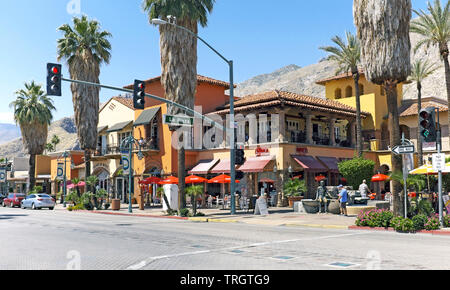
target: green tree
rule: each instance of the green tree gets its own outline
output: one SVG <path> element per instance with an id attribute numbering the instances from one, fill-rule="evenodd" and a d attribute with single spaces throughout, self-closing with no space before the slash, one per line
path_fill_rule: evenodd
<path id="1" fill-rule="evenodd" d="M 354 18 L 357 29 L 357 36 L 360 41 L 361 47 L 361 61 L 364 65 L 366 79 L 375 84 L 383 86 L 386 92 L 389 124 L 390 144 L 391 148 L 397 145 L 401 144 L 401 134 L 399 120 L 398 103 L 399 105 L 398 85 L 406 81 L 411 72 L 410 53 L 411 55 L 410 28 L 410 21 L 412 13 L 411 0 L 354 0 Z M 394 181 L 391 189 L 393 197 L 394 211 L 395 216 L 403 214 L 403 196 L 400 183 Z M 402 158 L 393 154 L 391 155 L 392 171 L 402 171 Z"/>
<path id="2" fill-rule="evenodd" d="M 307 187 L 306 186 L 305 181 L 301 181 L 298 179 L 290 179 L 286 184 L 285 182 L 284 188 L 285 196 L 288 197 L 296 196 L 300 196 L 304 195 L 307 191 Z"/>
<path id="3" fill-rule="evenodd" d="M 415 48 L 416 51 L 424 45 L 428 47 L 433 46 L 438 46 L 441 58 L 444 63 L 445 71 L 446 88 L 447 92 L 448 104 L 450 107 L 450 76 L 449 53 L 448 43 L 450 40 L 450 3 L 448 0 L 444 7 L 441 6 L 440 0 L 435 0 L 433 6 L 429 1 L 427 6 L 428 13 L 422 9 L 418 11 L 414 10 L 412 11 L 420 17 L 412 21 L 410 31 L 424 37 L 417 44 Z M 450 113 L 448 119 L 450 124 Z"/>
<path id="4" fill-rule="evenodd" d="M 184 30 L 170 25 L 159 25 L 160 37 L 161 64 L 162 70 L 161 82 L 167 99 L 186 106 L 187 107 L 193 109 L 194 105 L 194 101 L 197 85 L 197 38 Z M 176 17 L 176 24 L 185 28 L 196 34 L 198 33 L 198 23 L 203 27 L 207 27 L 208 14 L 212 12 L 215 0 L 143 0 L 143 8 L 148 14 L 150 20 L 157 18 L 168 20 L 168 16 Z M 178 152 L 178 172 L 180 199 L 178 211 L 186 206 L 185 198 L 185 149 L 182 144 Z M 180 113 L 180 109 L 173 106 L 169 106 L 168 111 L 168 115 L 176 115 Z M 177 128 L 171 128 L 172 131 Z"/>
<path id="5" fill-rule="evenodd" d="M 422 84 L 424 80 L 435 72 L 439 68 L 435 64 L 429 63 L 429 60 L 425 60 L 417 59 L 412 65 L 412 71 L 409 80 L 414 82 L 417 84 L 418 96 L 418 116 L 422 108 Z M 419 166 L 423 166 L 423 151 L 422 142 L 420 142 L 421 138 L 421 134 L 420 130 L 417 130 L 418 149 L 419 161 Z M 418 118 L 418 128 L 420 128 L 420 118 Z"/>
<path id="6" fill-rule="evenodd" d="M 338 163 L 338 167 L 341 174 L 347 181 L 347 183 L 355 189 L 358 189 L 361 184 L 362 184 L 363 180 L 370 180 L 374 173 L 375 167 L 375 161 L 369 160 L 362 158 L 356 158 L 354 159 L 345 161 Z"/>
<path id="7" fill-rule="evenodd" d="M 57 29 L 65 35 L 57 41 L 57 48 L 58 60 L 65 59 L 68 64 L 71 79 L 99 83 L 100 67 L 103 63 L 109 64 L 111 57 L 111 45 L 108 39 L 112 36 L 108 31 L 102 31 L 99 21 L 89 20 L 87 16 L 82 16 L 81 18 L 73 17 L 73 27 L 66 23 Z M 99 87 L 90 86 L 72 83 L 71 86 L 72 95 L 78 139 L 81 147 L 85 153 L 85 174 L 86 178 L 90 176 L 90 160 L 91 152 L 97 148 L 97 132 L 99 113 Z"/>
<path id="8" fill-rule="evenodd" d="M 355 35 L 349 32 L 346 32 L 346 42 L 340 36 L 335 36 L 332 40 L 336 46 L 331 46 L 321 47 L 319 48 L 329 53 L 328 60 L 335 61 L 338 65 L 338 70 L 336 71 L 336 75 L 340 73 L 347 73 L 351 71 L 354 81 L 356 96 L 356 121 L 357 125 L 356 136 L 357 141 L 356 148 L 358 157 L 362 157 L 363 151 L 362 126 L 361 119 L 360 85 L 359 87 L 360 74 L 358 67 L 360 63 L 361 50 L 359 42 Z"/>
<path id="9" fill-rule="evenodd" d="M 53 118 L 52 111 L 56 110 L 50 97 L 46 96 L 41 86 L 32 81 L 31 83 L 25 83 L 25 88 L 20 90 L 15 93 L 17 97 L 10 105 L 14 110 L 14 119 L 21 129 L 23 145 L 27 152 L 30 156 L 29 161 L 29 186 L 27 190 L 28 192 L 35 187 L 35 163 L 36 155 L 43 154 L 47 140 L 48 128 Z"/>
<path id="10" fill-rule="evenodd" d="M 195 217 L 197 213 L 197 196 L 203 193 L 204 190 L 203 185 L 193 185 L 191 186 L 186 188 L 186 193 L 191 196 L 191 199 L 193 207 L 193 213 Z"/>

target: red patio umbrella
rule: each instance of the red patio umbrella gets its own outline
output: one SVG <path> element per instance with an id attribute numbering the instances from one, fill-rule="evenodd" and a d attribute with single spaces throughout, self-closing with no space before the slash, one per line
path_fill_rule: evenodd
<path id="1" fill-rule="evenodd" d="M 325 179 L 326 179 L 326 177 L 322 175 L 318 176 L 314 179 L 318 182 L 319 182 Z"/>
<path id="2" fill-rule="evenodd" d="M 171 176 L 159 182 L 158 184 L 162 185 L 169 184 L 178 184 L 179 181 L 178 178 Z"/>
<path id="3" fill-rule="evenodd" d="M 304 176 L 301 175 L 300 175 L 293 177 L 293 179 L 300 179 Z"/>
<path id="4" fill-rule="evenodd" d="M 185 183 L 187 184 L 191 184 L 204 183 L 208 182 L 208 180 L 204 178 L 198 176 L 192 175 L 185 178 Z"/>
<path id="5" fill-rule="evenodd" d="M 231 177 L 223 174 L 223 175 L 218 176 L 208 181 L 208 183 L 224 184 L 228 184 L 231 183 Z M 240 183 L 240 181 L 238 180 L 236 180 L 236 183 Z"/>
<path id="6" fill-rule="evenodd" d="M 152 184 L 159 184 L 160 181 L 161 183 L 161 179 L 157 177 L 149 177 L 144 180 L 139 182 L 141 184 L 149 185 Z"/>
<path id="7" fill-rule="evenodd" d="M 382 174 L 378 174 L 374 176 L 373 176 L 371 180 L 373 182 L 382 182 L 390 179 L 390 177 L 386 175 Z"/>

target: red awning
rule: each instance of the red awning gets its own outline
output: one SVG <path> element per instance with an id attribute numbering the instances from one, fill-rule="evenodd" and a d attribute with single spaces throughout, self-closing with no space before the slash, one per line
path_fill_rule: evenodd
<path id="1" fill-rule="evenodd" d="M 317 159 L 323 163 L 329 170 L 330 172 L 335 173 L 339 173 L 338 162 L 337 158 L 333 157 L 317 157 Z"/>
<path id="2" fill-rule="evenodd" d="M 192 170 L 187 173 L 191 174 L 198 175 L 208 174 L 215 165 L 221 160 L 218 159 L 214 159 L 216 160 L 201 160 Z"/>
<path id="3" fill-rule="evenodd" d="M 240 171 L 247 173 L 257 173 L 264 172 L 265 169 L 270 162 L 275 159 L 275 156 L 264 156 L 260 157 L 253 157 L 247 158 L 246 162 L 239 168 L 239 172 Z"/>
<path id="4" fill-rule="evenodd" d="M 311 156 L 299 156 L 295 155 L 291 157 L 301 166 L 302 166 L 305 171 L 325 172 L 329 171 L 326 167 L 313 157 Z"/>

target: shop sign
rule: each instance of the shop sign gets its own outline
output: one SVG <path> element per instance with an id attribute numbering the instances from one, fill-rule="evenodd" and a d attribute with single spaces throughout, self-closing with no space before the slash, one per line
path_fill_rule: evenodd
<path id="1" fill-rule="evenodd" d="M 58 163 L 57 172 L 57 178 L 60 178 L 64 176 L 64 163 Z"/>
<path id="2" fill-rule="evenodd" d="M 255 151 L 255 153 L 257 157 L 264 156 L 269 156 L 270 154 L 270 152 L 268 148 L 257 147 Z"/>
<path id="3" fill-rule="evenodd" d="M 308 148 L 304 147 L 297 147 L 296 151 L 298 155 L 299 154 L 308 154 Z"/>

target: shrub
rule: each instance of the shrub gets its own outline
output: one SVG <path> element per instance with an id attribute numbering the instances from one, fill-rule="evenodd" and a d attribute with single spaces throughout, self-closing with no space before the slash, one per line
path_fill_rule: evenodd
<path id="1" fill-rule="evenodd" d="M 299 179 L 290 179 L 284 186 L 285 196 L 288 197 L 295 197 L 304 196 L 304 195 L 307 191 L 307 189 L 306 184 L 304 180 L 300 181 Z"/>
<path id="2" fill-rule="evenodd" d="M 375 209 L 377 210 L 361 211 L 356 220 L 356 224 L 357 226 L 380 227 L 388 228 L 393 217 L 393 213 L 387 210 L 385 210 Z"/>
<path id="3" fill-rule="evenodd" d="M 197 212 L 194 216 L 199 217 L 205 216 L 205 214 L 201 212 Z"/>
<path id="4" fill-rule="evenodd" d="M 184 208 L 180 210 L 180 216 L 183 217 L 188 217 L 189 215 L 189 209 L 185 208 Z"/>
<path id="5" fill-rule="evenodd" d="M 413 221 L 407 218 L 399 217 L 395 217 L 391 220 L 391 224 L 394 229 L 398 232 L 408 233 L 413 232 L 415 232 L 415 229 Z"/>
<path id="6" fill-rule="evenodd" d="M 362 158 L 356 158 L 351 160 L 346 161 L 338 163 L 339 171 L 342 175 L 347 181 L 348 185 L 353 186 L 353 188 L 359 188 L 359 187 L 363 180 L 370 180 L 373 175 L 375 167 L 375 161 L 369 160 Z"/>
<path id="7" fill-rule="evenodd" d="M 432 217 L 429 217 L 427 222 L 424 224 L 424 228 L 428 231 L 436 230 L 440 229 L 440 222 L 438 217 L 436 216 Z"/>
<path id="8" fill-rule="evenodd" d="M 430 217 L 434 214 L 434 210 L 431 202 L 427 200 L 421 200 L 417 202 L 418 214 L 422 214 L 427 216 Z"/>
<path id="9" fill-rule="evenodd" d="M 68 211 L 72 211 L 73 210 L 73 206 L 69 206 L 67 209 Z"/>
<path id="10" fill-rule="evenodd" d="M 413 217 L 412 219 L 414 226 L 414 227 L 416 231 L 423 230 L 425 228 L 425 224 L 428 220 L 428 217 L 425 215 L 421 214 Z"/>
<path id="11" fill-rule="evenodd" d="M 445 217 L 444 215 L 444 226 L 446 227 L 450 227 L 450 215 L 446 215 Z"/>

